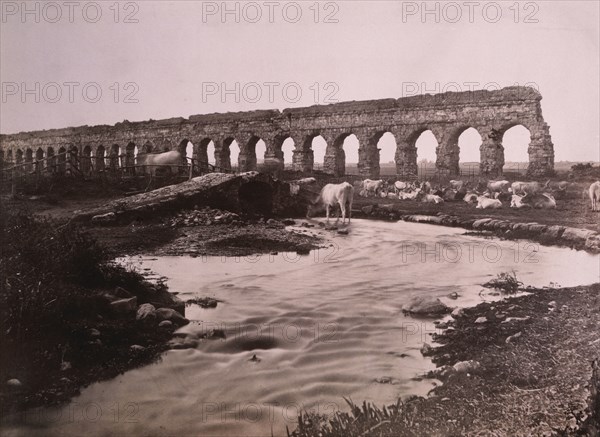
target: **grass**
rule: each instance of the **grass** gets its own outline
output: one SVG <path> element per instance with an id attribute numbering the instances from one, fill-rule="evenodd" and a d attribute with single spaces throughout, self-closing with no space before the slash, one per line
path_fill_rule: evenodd
<path id="1" fill-rule="evenodd" d="M 35 218 L 26 212 L 10 212 L 3 208 L 0 214 L 0 357 L 0 402 L 5 412 L 35 405 L 64 401 L 92 381 L 114 376 L 127 368 L 154 358 L 163 340 L 167 340 L 165 333 L 142 330 L 134 319 L 115 319 L 111 314 L 109 301 L 105 296 L 119 286 L 138 298 L 138 304 L 164 290 L 147 283 L 142 276 L 110 262 L 104 250 L 83 229 L 68 223 L 58 223 L 46 218 Z M 129 347 L 132 343 L 148 346 L 147 351 L 134 359 L 130 358 Z M 8 387 L 5 382 L 10 379 L 19 379 L 21 387 Z M 91 330 L 98 328 L 101 332 L 100 341 L 90 336 Z M 64 371 L 66 362 L 70 370 Z"/>

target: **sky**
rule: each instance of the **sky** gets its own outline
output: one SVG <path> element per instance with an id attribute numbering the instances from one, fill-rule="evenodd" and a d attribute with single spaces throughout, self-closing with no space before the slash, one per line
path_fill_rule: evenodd
<path id="1" fill-rule="evenodd" d="M 452 2 L 352 1 L 244 2 L 161 1 L 127 2 L 27 2 L 1 1 L 2 17 L 0 32 L 2 99 L 0 110 L 0 132 L 7 134 L 21 131 L 177 117 L 206 113 L 307 106 L 340 101 L 397 98 L 422 93 L 478 89 L 528 84 L 537 88 L 543 96 L 541 107 L 555 146 L 556 160 L 600 161 L 599 1 Z M 506 133 L 504 141 L 506 161 L 527 161 L 528 130 L 516 127 Z M 467 131 L 460 140 L 461 161 L 478 161 L 480 139 L 476 131 Z M 417 143 L 419 159 L 435 160 L 435 141 L 427 131 Z M 393 161 L 393 137 L 380 142 L 382 162 Z M 344 146 L 348 162 L 356 162 L 358 144 L 351 137 Z M 324 153 L 324 143 L 314 142 L 316 163 Z"/>

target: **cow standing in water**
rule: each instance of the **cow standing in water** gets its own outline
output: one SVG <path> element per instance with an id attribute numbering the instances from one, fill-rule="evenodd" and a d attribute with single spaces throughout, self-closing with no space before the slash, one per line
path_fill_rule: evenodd
<path id="1" fill-rule="evenodd" d="M 346 204 L 348 204 L 348 223 L 350 223 L 353 198 L 354 194 L 354 187 L 346 181 L 340 184 L 328 184 L 323 187 L 316 201 L 309 205 L 307 213 L 307 218 L 309 218 L 312 214 L 325 208 L 326 212 L 327 222 L 329 222 L 330 212 L 330 207 L 339 204 L 342 214 L 342 225 L 345 221 L 346 217 Z M 339 220 L 339 212 L 338 210 L 336 221 L 337 223 Z"/>

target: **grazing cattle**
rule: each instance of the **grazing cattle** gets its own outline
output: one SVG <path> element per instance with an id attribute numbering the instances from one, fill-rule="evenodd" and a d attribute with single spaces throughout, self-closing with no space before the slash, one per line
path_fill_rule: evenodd
<path id="1" fill-rule="evenodd" d="M 466 203 L 470 204 L 474 204 L 477 203 L 479 195 L 473 192 L 470 192 L 466 194 L 463 199 Z"/>
<path id="2" fill-rule="evenodd" d="M 477 204 L 476 208 L 479 209 L 497 209 L 502 208 L 502 203 L 501 201 L 497 199 L 493 199 L 483 196 L 479 196 L 477 199 Z"/>
<path id="3" fill-rule="evenodd" d="M 591 203 L 592 211 L 599 211 L 600 209 L 599 203 L 600 199 L 600 181 L 597 181 L 590 185 L 588 192 Z"/>
<path id="4" fill-rule="evenodd" d="M 450 180 L 449 183 L 451 188 L 456 189 L 454 190 L 461 191 L 465 186 L 465 188 L 469 186 L 469 181 L 466 182 L 461 180 Z"/>
<path id="5" fill-rule="evenodd" d="M 421 191 L 417 189 L 417 190 L 412 191 L 408 192 L 399 192 L 397 197 L 401 200 L 415 200 Z"/>
<path id="6" fill-rule="evenodd" d="M 425 193 L 424 191 L 418 191 L 415 199 L 424 203 L 432 203 L 437 204 L 444 203 L 444 201 L 440 196 L 432 194 Z"/>
<path id="7" fill-rule="evenodd" d="M 177 151 L 170 151 L 166 152 L 153 154 L 139 154 L 137 157 L 138 164 L 146 166 L 145 171 L 152 176 L 155 176 L 157 171 L 159 172 L 163 169 L 169 169 L 174 174 L 178 173 L 179 166 L 184 165 L 184 159 L 182 154 Z"/>
<path id="8" fill-rule="evenodd" d="M 513 194 L 511 199 L 511 203 L 510 208 L 522 209 L 525 208 L 531 208 L 530 204 L 523 203 L 522 198 L 523 200 L 523 196 Z"/>
<path id="9" fill-rule="evenodd" d="M 459 191 L 455 189 L 451 188 L 446 188 L 448 189 L 445 189 L 442 196 L 445 201 L 453 201 L 457 200 L 457 198 Z"/>
<path id="10" fill-rule="evenodd" d="M 413 185 L 408 183 L 409 182 L 397 181 L 394 184 L 394 189 L 397 194 L 400 191 L 404 191 L 413 188 Z"/>
<path id="11" fill-rule="evenodd" d="M 520 200 L 524 203 L 529 205 L 534 208 L 539 209 L 556 209 L 556 202 L 553 196 L 547 193 L 541 194 L 527 194 Z"/>
<path id="12" fill-rule="evenodd" d="M 302 186 L 316 184 L 316 179 L 313 177 L 308 177 L 310 178 L 305 178 L 290 182 L 290 193 L 293 197 L 299 193 Z"/>
<path id="13" fill-rule="evenodd" d="M 529 194 L 536 194 L 545 189 L 549 187 L 550 179 L 543 185 L 539 182 L 535 181 L 531 182 L 520 182 L 522 181 L 513 182 L 511 186 L 512 192 L 514 194 L 524 195 Z"/>
<path id="14" fill-rule="evenodd" d="M 342 213 L 342 223 L 344 223 L 346 218 L 346 204 L 348 204 L 348 223 L 350 223 L 354 189 L 352 185 L 347 182 L 344 182 L 340 184 L 328 184 L 323 187 L 316 201 L 309 205 L 307 213 L 307 218 L 309 218 L 312 214 L 325 208 L 326 212 L 327 222 L 329 222 L 330 210 L 331 206 L 339 205 Z M 338 210 L 336 222 L 339 221 L 339 212 Z"/>
<path id="15" fill-rule="evenodd" d="M 511 185 L 509 181 L 505 180 L 500 180 L 502 181 L 488 181 L 486 187 L 490 192 L 491 193 L 507 193 Z"/>
<path id="16" fill-rule="evenodd" d="M 367 196 L 372 195 L 376 196 L 383 188 L 384 183 L 383 180 L 375 180 L 365 179 L 362 183 L 362 189 L 366 192 Z"/>

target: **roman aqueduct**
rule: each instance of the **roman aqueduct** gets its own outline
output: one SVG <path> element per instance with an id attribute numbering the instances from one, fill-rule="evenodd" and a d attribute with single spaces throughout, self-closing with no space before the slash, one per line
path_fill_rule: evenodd
<path id="1" fill-rule="evenodd" d="M 530 133 L 528 174 L 532 176 L 541 176 L 552 172 L 554 167 L 554 152 L 548 126 L 543 119 L 540 102 L 542 97 L 535 89 L 526 87 L 509 87 L 493 91 L 451 92 L 434 95 L 421 95 L 402 98 L 340 103 L 300 108 L 200 115 L 182 118 L 136 122 L 125 121 L 114 125 L 84 126 L 0 135 L 0 156 L 4 167 L 17 166 L 64 168 L 66 155 L 77 157 L 78 169 L 85 174 L 122 166 L 135 166 L 135 153 L 146 153 L 170 150 L 184 151 L 189 142 L 193 143 L 193 163 L 201 173 L 209 170 L 208 145 L 213 141 L 215 167 L 222 171 L 231 171 L 230 146 L 235 139 L 240 148 L 238 163 L 239 171 L 255 170 L 257 166 L 256 145 L 262 139 L 266 145 L 265 162 L 267 168 L 282 169 L 284 165 L 282 146 L 287 137 L 294 139 L 293 169 L 311 173 L 314 162 L 312 140 L 320 134 L 327 144 L 323 168 L 325 172 L 340 176 L 345 173 L 345 156 L 343 145 L 345 138 L 354 133 L 359 141 L 358 171 L 363 177 L 378 178 L 380 171 L 379 141 L 386 132 L 392 133 L 396 141 L 395 162 L 398 175 L 417 175 L 417 152 L 415 144 L 421 133 L 430 130 L 438 141 L 436 170 L 452 176 L 459 174 L 459 154 L 458 137 L 468 128 L 475 128 L 483 139 L 480 148 L 480 172 L 490 177 L 501 176 L 504 164 L 503 134 L 511 127 L 522 124 Z"/>

